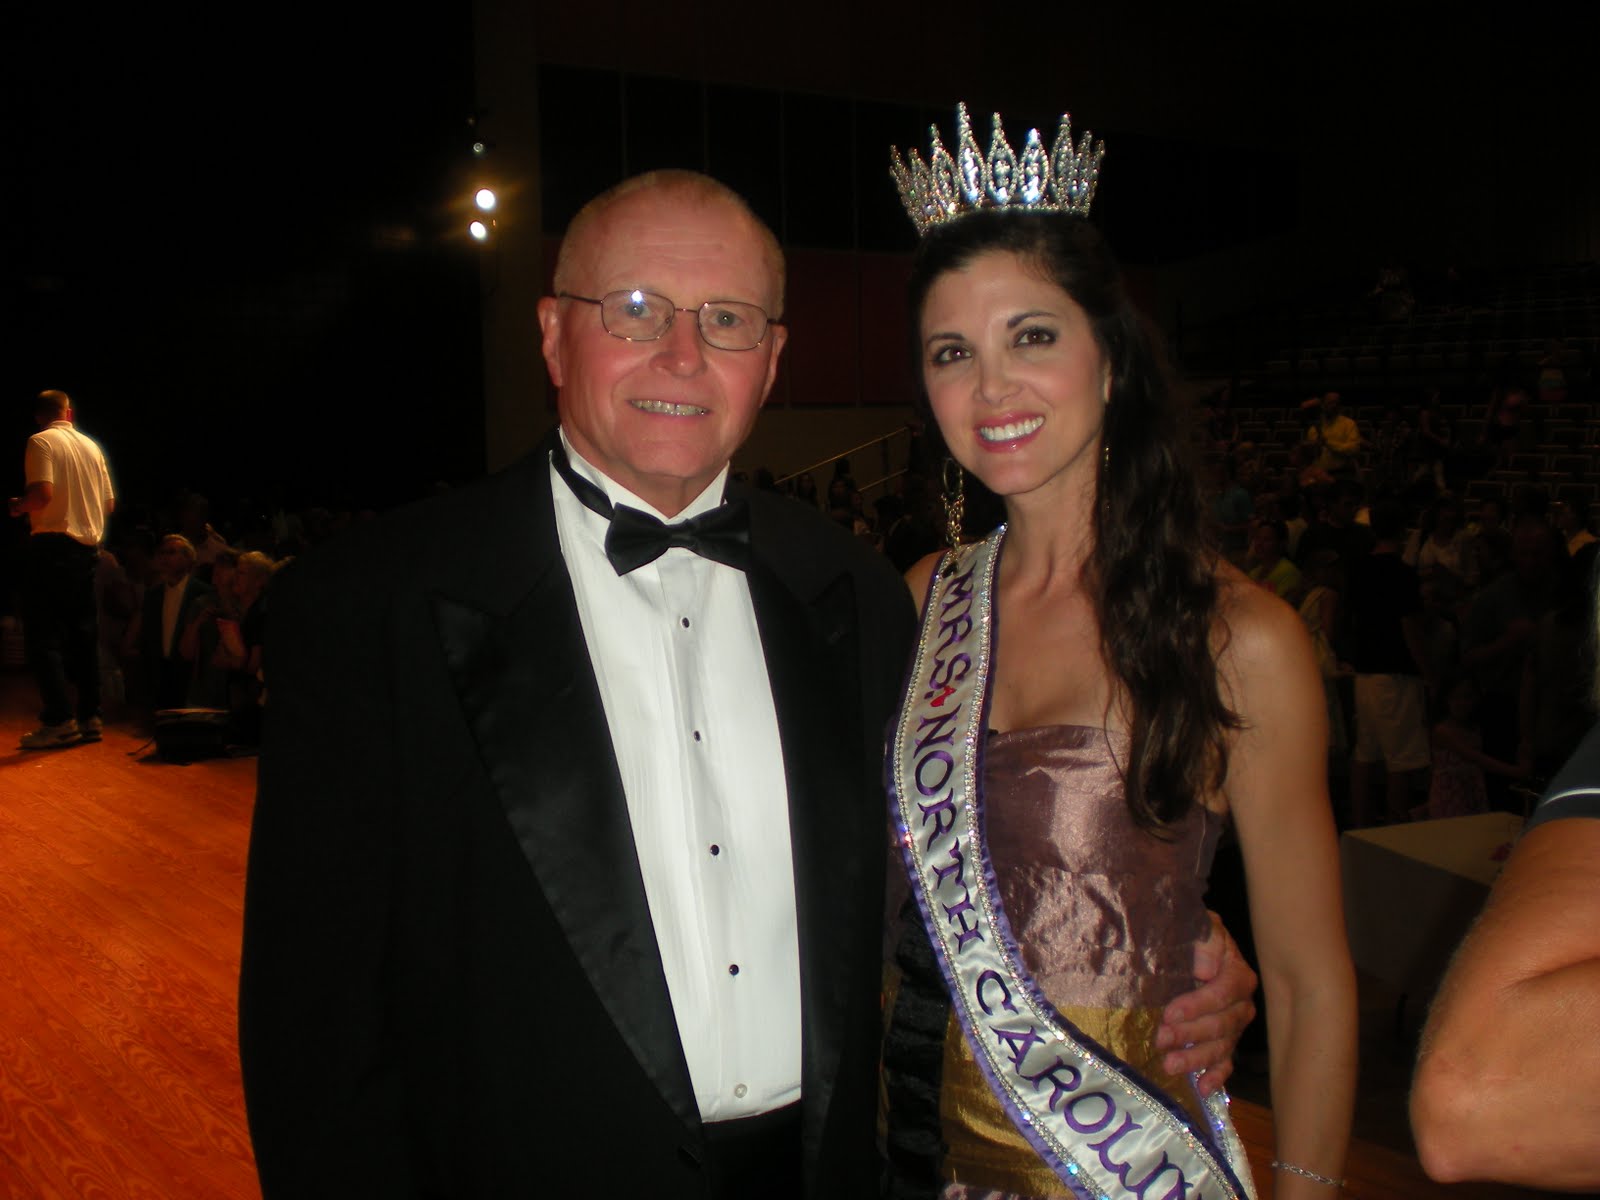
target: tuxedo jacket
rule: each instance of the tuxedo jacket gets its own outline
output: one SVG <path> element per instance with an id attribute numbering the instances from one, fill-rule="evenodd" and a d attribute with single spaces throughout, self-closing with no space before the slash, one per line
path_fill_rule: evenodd
<path id="1" fill-rule="evenodd" d="M 164 583 L 158 582 L 147 587 L 143 597 L 138 634 L 138 650 L 151 700 L 156 708 L 183 706 L 188 703 L 187 682 L 194 665 L 183 661 L 178 650 L 184 631 L 203 606 L 214 602 L 214 591 L 208 584 L 191 574 L 186 580 L 175 626 L 171 654 L 164 654 L 162 647 Z"/>
<path id="2" fill-rule="evenodd" d="M 146 587 L 142 602 L 139 635 L 139 650 L 142 658 L 149 663 L 158 662 L 164 657 L 162 643 L 163 624 L 162 619 L 165 583 L 157 582 Z M 172 649 L 174 657 L 185 628 L 200 610 L 202 604 L 213 602 L 214 592 L 209 584 L 191 574 L 186 579 L 175 627 Z"/>
<path id="3" fill-rule="evenodd" d="M 265 1197 L 502 1197 L 569 1194 L 701 1197 L 703 1133 L 651 923 L 604 711 L 554 527 L 547 448 L 501 474 L 350 533 L 277 576 L 265 670 L 269 697 L 249 862 L 240 1001 L 240 1046 L 250 1124 Z M 901 682 L 914 617 L 908 591 L 885 561 L 822 517 L 780 497 L 752 492 L 749 583 L 778 718 L 789 796 L 802 986 L 802 1142 L 806 1195 L 820 1198 L 876 1194 L 874 1126 L 886 816 L 882 790 L 883 734 Z"/>

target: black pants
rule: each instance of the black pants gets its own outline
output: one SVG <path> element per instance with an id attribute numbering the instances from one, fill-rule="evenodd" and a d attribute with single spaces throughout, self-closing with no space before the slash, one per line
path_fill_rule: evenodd
<path id="1" fill-rule="evenodd" d="M 777 1111 L 752 1117 L 706 1124 L 701 1166 L 706 1176 L 708 1200 L 799 1200 L 802 1194 L 800 1106 L 797 1102 Z"/>
<path id="2" fill-rule="evenodd" d="M 46 533 L 30 536 L 23 606 L 26 651 L 41 695 L 41 723 L 55 726 L 77 716 L 80 720 L 100 716 L 100 686 L 98 652 L 98 617 L 94 589 L 98 547 L 85 545 L 64 534 Z M 75 707 L 69 691 L 69 682 L 77 691 Z"/>

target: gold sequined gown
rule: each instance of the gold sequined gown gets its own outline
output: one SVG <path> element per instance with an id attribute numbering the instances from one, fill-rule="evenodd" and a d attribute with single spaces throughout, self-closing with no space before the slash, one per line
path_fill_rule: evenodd
<path id="1" fill-rule="evenodd" d="M 1128 752 L 1126 736 L 1077 725 L 990 734 L 984 761 L 987 836 L 1002 903 L 1025 962 L 1044 995 L 1073 1025 L 1173 1097 L 1205 1125 L 1189 1082 L 1163 1073 L 1153 1041 L 1165 1003 L 1192 987 L 1193 943 L 1209 931 L 1202 899 L 1222 819 L 1197 806 L 1160 836 L 1135 826 L 1127 810 L 1117 764 Z M 1072 1195 L 1024 1140 L 991 1093 L 950 1010 L 945 986 L 912 902 L 906 902 L 886 973 L 886 1027 L 880 1119 L 892 1197 L 939 1197 L 943 1200 L 1062 1197 Z"/>

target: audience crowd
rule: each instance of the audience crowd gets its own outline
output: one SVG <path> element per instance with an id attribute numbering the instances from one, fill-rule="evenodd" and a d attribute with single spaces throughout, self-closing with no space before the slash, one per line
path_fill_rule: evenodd
<path id="1" fill-rule="evenodd" d="M 226 736 L 229 746 L 248 751 L 258 745 L 265 695 L 262 658 L 266 632 L 269 583 L 275 571 L 308 546 L 332 536 L 357 517 L 315 509 L 296 514 L 283 511 L 253 515 L 248 502 L 214 524 L 207 498 L 187 491 L 163 506 L 125 506 L 117 511 L 100 554 L 95 583 L 99 620 L 100 669 L 104 702 L 114 711 L 154 714 L 187 709 L 227 713 Z"/>
<path id="2" fill-rule="evenodd" d="M 1588 689 L 1593 651 L 1587 632 L 1595 551 L 1590 519 L 1595 486 L 1585 446 L 1543 444 L 1555 410 L 1516 384 L 1495 389 L 1480 407 L 1444 404 L 1438 392 L 1352 409 L 1337 392 L 1243 411 L 1227 387 L 1202 406 L 1199 435 L 1211 466 L 1214 523 L 1225 552 L 1256 581 L 1297 607 L 1313 636 L 1328 687 L 1331 768 L 1342 823 L 1348 827 L 1503 809 L 1521 812 L 1596 719 Z M 1563 414 L 1573 408 L 1564 387 Z"/>

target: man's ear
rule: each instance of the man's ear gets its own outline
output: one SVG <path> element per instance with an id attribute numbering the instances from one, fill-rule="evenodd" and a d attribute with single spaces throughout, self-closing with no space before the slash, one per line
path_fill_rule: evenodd
<path id="1" fill-rule="evenodd" d="M 563 376 L 560 345 L 561 311 L 559 298 L 547 295 L 538 301 L 536 310 L 542 336 L 542 352 L 552 384 L 558 389 L 563 386 Z"/>

